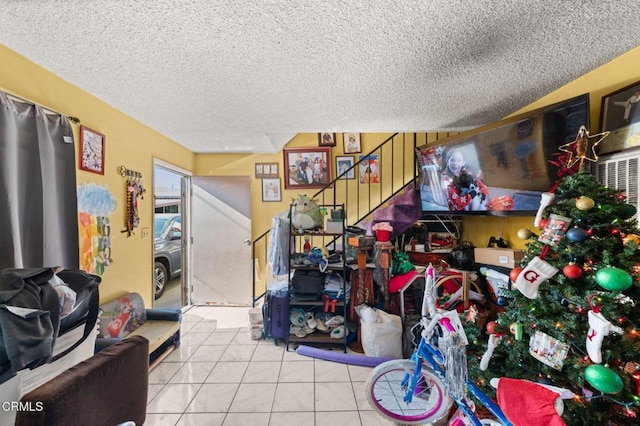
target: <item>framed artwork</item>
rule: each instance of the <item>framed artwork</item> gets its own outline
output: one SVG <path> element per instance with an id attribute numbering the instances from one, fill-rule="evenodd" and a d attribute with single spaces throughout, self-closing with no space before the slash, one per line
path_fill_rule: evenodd
<path id="1" fill-rule="evenodd" d="M 356 153 L 361 153 L 360 133 L 343 133 L 343 142 L 344 148 L 343 150 L 345 154 Z"/>
<path id="2" fill-rule="evenodd" d="M 255 178 L 279 178 L 278 167 L 278 163 L 274 162 L 268 163 L 255 163 Z"/>
<path id="3" fill-rule="evenodd" d="M 365 156 L 359 156 L 359 175 L 361 184 L 366 184 L 379 183 L 379 162 L 377 153 Z"/>
<path id="4" fill-rule="evenodd" d="M 332 147 L 336 146 L 336 140 L 335 133 L 319 133 L 318 136 L 318 142 L 319 146 L 328 146 Z"/>
<path id="5" fill-rule="evenodd" d="M 640 146 L 640 81 L 632 84 L 607 95 L 602 97 L 601 118 L 600 132 L 610 131 L 608 136 L 598 147 L 598 153 L 601 154 L 619 151 L 636 146 Z"/>
<path id="6" fill-rule="evenodd" d="M 79 169 L 98 174 L 104 175 L 105 157 L 105 135 L 81 125 L 80 128 Z"/>
<path id="7" fill-rule="evenodd" d="M 354 164 L 354 156 L 336 156 L 336 173 L 339 179 L 355 179 L 355 170 L 352 168 Z"/>
<path id="8" fill-rule="evenodd" d="M 264 178 L 262 181 L 262 202 L 277 202 L 281 201 L 280 178 Z"/>
<path id="9" fill-rule="evenodd" d="M 331 182 L 332 178 L 331 169 L 331 148 L 327 147 L 320 147 L 316 148 L 284 148 L 285 189 L 298 188 L 322 188 Z"/>

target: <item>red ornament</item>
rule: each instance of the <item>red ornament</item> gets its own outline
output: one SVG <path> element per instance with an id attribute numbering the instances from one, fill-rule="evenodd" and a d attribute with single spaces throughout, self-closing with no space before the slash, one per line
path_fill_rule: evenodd
<path id="1" fill-rule="evenodd" d="M 573 263 L 570 263 L 563 268 L 563 274 L 567 277 L 571 279 L 577 279 L 581 277 L 583 272 L 581 267 Z"/>
<path id="2" fill-rule="evenodd" d="M 539 229 L 545 229 L 547 225 L 548 221 L 548 219 L 546 218 L 544 218 L 540 220 L 539 225 Z"/>
<path id="3" fill-rule="evenodd" d="M 509 277 L 512 282 L 516 282 L 517 278 L 522 271 L 524 269 L 521 267 L 515 267 L 517 268 L 513 268 L 509 273 Z"/>
<path id="4" fill-rule="evenodd" d="M 494 321 L 491 321 L 486 324 L 486 329 L 489 334 L 506 334 L 506 330 L 505 328 Z"/>

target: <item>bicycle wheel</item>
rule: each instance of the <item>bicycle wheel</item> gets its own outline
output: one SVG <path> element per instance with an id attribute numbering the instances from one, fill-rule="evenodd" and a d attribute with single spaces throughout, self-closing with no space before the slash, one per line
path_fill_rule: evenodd
<path id="1" fill-rule="evenodd" d="M 447 394 L 444 386 L 440 380 L 430 369 L 423 365 L 411 403 L 406 403 L 404 399 L 407 387 L 402 385 L 405 375 L 414 376 L 415 363 L 410 360 L 392 360 L 381 364 L 372 370 L 365 385 L 368 401 L 372 408 L 384 417 L 398 423 L 407 424 L 420 424 L 436 422 L 448 414 L 452 404 L 452 400 Z"/>

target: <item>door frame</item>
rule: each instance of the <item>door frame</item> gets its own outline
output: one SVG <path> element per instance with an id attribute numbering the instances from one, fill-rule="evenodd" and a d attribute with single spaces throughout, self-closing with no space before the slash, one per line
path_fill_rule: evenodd
<path id="1" fill-rule="evenodd" d="M 153 157 L 152 171 L 158 166 L 181 176 L 181 190 L 180 188 L 181 200 L 180 209 L 182 217 L 182 261 L 181 284 L 181 309 L 189 308 L 191 297 L 191 275 L 192 265 L 191 244 L 192 240 L 191 221 L 191 209 L 192 179 L 193 173 L 187 170 L 166 161 Z M 154 177 L 153 185 L 154 193 L 154 202 L 153 211 L 155 211 L 155 174 Z M 151 282 L 153 286 L 153 266 L 151 269 Z M 152 240 L 152 250 L 154 250 Z"/>

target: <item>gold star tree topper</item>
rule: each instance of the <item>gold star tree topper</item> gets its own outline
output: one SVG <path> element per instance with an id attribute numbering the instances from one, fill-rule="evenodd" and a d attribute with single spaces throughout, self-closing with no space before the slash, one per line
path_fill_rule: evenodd
<path id="1" fill-rule="evenodd" d="M 558 148 L 560 151 L 568 153 L 568 155 L 565 167 L 570 168 L 579 162 L 582 164 L 586 160 L 594 162 L 598 161 L 598 156 L 596 152 L 596 148 L 602 140 L 608 136 L 610 132 L 608 131 L 602 132 L 591 136 L 583 124 L 579 129 L 575 140 L 569 143 L 562 145 Z M 592 157 L 589 156 L 589 145 L 590 145 Z M 591 140 L 597 138 L 597 140 L 593 141 Z"/>

